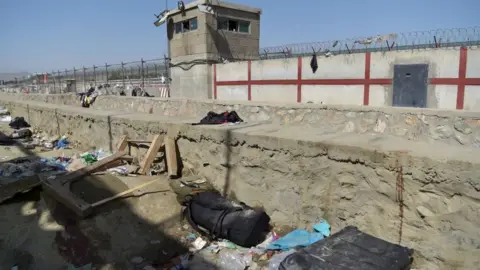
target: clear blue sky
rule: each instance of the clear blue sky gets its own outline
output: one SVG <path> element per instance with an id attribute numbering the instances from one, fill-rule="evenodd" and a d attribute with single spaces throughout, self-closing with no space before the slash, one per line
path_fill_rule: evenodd
<path id="1" fill-rule="evenodd" d="M 158 28 L 153 26 L 154 16 L 165 8 L 165 0 L 0 0 L 0 72 L 41 72 L 67 68 L 115 63 L 133 60 L 159 58 L 166 52 L 166 40 L 165 25 Z M 480 26 L 480 0 L 354 0 L 332 1 L 308 0 L 230 0 L 263 9 L 261 25 L 261 46 L 279 45 L 299 42 L 322 41 L 397 32 L 476 26 Z M 176 0 L 168 0 L 170 9 L 176 5 Z"/>

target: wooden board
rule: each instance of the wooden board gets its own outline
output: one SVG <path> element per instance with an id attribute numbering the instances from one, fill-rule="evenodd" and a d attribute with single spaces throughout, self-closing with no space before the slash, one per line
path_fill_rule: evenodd
<path id="1" fill-rule="evenodd" d="M 74 181 L 84 176 L 95 172 L 103 169 L 104 171 L 108 166 L 109 164 L 113 163 L 123 156 L 127 155 L 125 150 L 123 151 L 119 151 L 105 158 L 94 163 L 83 168 L 67 174 L 59 179 L 58 179 L 62 184 L 66 184 L 68 182 Z"/>
<path id="2" fill-rule="evenodd" d="M 177 153 L 176 144 L 174 138 L 170 137 L 171 136 L 166 136 L 164 140 L 165 150 L 165 154 L 167 166 L 168 173 L 169 177 L 177 177 L 178 175 L 178 168 Z"/>
<path id="3" fill-rule="evenodd" d="M 161 136 L 160 135 L 156 135 L 152 141 L 149 149 L 140 164 L 139 174 L 146 174 L 151 166 L 157 155 L 162 144 Z"/>
<path id="4" fill-rule="evenodd" d="M 116 151 L 123 151 L 127 149 L 128 145 L 128 138 L 127 136 L 123 136 L 118 145 L 117 149 L 119 149 Z"/>

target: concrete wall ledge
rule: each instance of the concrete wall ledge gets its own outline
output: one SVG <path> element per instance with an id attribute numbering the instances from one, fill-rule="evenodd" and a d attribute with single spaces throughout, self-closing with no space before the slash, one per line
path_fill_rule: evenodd
<path id="1" fill-rule="evenodd" d="M 263 206 L 277 225 L 304 227 L 325 217 L 332 225 L 335 232 L 347 225 L 354 225 L 370 233 L 393 242 L 399 242 L 416 249 L 416 269 L 437 269 L 441 266 L 459 269 L 474 269 L 480 262 L 480 230 L 480 149 L 454 146 L 441 143 L 416 142 L 383 134 L 362 134 L 338 133 L 320 128 L 303 128 L 264 121 L 230 126 L 194 126 L 185 124 L 198 121 L 198 117 L 177 117 L 107 110 L 96 110 L 30 101 L 1 100 L 0 105 L 7 107 L 14 116 L 24 116 L 30 124 L 53 134 L 69 134 L 70 138 L 81 147 L 112 147 L 123 134 L 135 139 L 147 139 L 170 130 L 179 133 L 178 145 L 184 164 L 195 172 L 206 177 L 218 188 L 253 206 Z M 399 193 L 403 198 L 403 203 L 398 200 Z"/>
<path id="2" fill-rule="evenodd" d="M 285 110 L 294 109 L 330 111 L 349 112 L 364 112 L 362 113 L 377 112 L 387 114 L 400 114 L 419 115 L 445 117 L 480 118 L 480 112 L 464 110 L 447 110 L 427 108 L 384 107 L 345 105 L 328 105 L 309 103 L 276 103 L 245 101 L 204 100 L 173 98 L 160 98 L 156 97 L 152 98 L 120 96 L 100 96 L 97 100 L 95 108 L 101 109 L 109 103 L 117 101 L 121 101 L 121 103 L 132 102 L 139 104 L 170 103 L 176 104 L 181 103 L 187 103 L 192 104 L 197 103 L 212 107 L 215 106 L 227 106 L 270 107 L 277 109 L 283 109 Z M 74 94 L 14 94 L 0 93 L 0 98 L 5 99 L 41 101 L 51 103 L 68 105 L 79 104 L 79 98 Z M 137 111 L 141 107 L 137 106 Z"/>
<path id="3" fill-rule="evenodd" d="M 163 117 L 173 117 L 202 118 L 209 111 L 221 112 L 227 110 L 236 110 L 245 121 L 252 122 L 259 122 L 268 121 L 275 124 L 319 128 L 329 132 L 358 134 L 377 133 L 383 135 L 400 137 L 412 141 L 428 142 L 433 143 L 440 142 L 452 145 L 480 148 L 480 113 L 467 111 L 450 111 L 431 109 L 400 108 L 386 107 L 379 108 L 364 106 L 329 106 L 314 104 L 284 104 L 284 105 L 248 102 L 205 101 L 195 100 L 108 96 L 101 96 L 91 109 L 97 110 L 118 111 L 125 113 L 146 113 Z M 16 95 L 0 94 L 0 100 L 30 100 L 62 105 L 79 106 L 79 99 L 74 94 L 54 95 L 27 94 Z"/>

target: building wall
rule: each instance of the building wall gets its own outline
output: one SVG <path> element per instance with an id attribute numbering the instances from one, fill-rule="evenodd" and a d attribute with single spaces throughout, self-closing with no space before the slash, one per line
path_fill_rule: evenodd
<path id="1" fill-rule="evenodd" d="M 222 57 L 226 59 L 254 59 L 258 58 L 260 47 L 259 43 L 260 33 L 260 14 L 243 11 L 217 7 L 218 17 L 227 18 L 242 21 L 246 21 L 250 22 L 250 33 L 243 33 L 218 30 L 217 18 L 213 16 L 208 16 L 206 26 L 210 34 L 208 37 L 208 52 Z"/>
<path id="2" fill-rule="evenodd" d="M 167 23 L 167 33 L 170 45 L 170 57 L 173 59 L 177 57 L 191 56 L 192 58 L 198 55 L 202 55 L 207 52 L 207 37 L 209 34 L 205 26 L 206 24 L 206 14 L 198 11 L 199 10 L 195 8 L 193 9 L 186 10 L 184 14 L 179 13 L 171 17 Z M 197 21 L 198 25 L 196 30 L 184 33 L 175 34 L 175 23 L 180 22 L 197 17 Z"/>
<path id="3" fill-rule="evenodd" d="M 449 50 L 445 49 L 435 49 L 423 51 L 399 51 L 340 55 L 328 57 L 318 56 L 318 69 L 314 74 L 310 67 L 311 57 L 303 57 L 284 59 L 253 61 L 248 61 L 215 65 L 213 69 L 213 95 L 215 99 L 228 100 L 243 100 L 285 103 L 308 103 L 384 106 L 391 106 L 393 90 L 392 83 L 394 64 L 429 64 L 427 99 L 427 108 L 460 109 L 480 111 L 480 49 L 457 48 Z"/>
<path id="4" fill-rule="evenodd" d="M 221 17 L 250 21 L 250 34 L 242 33 L 235 33 L 217 30 L 217 20 L 215 16 L 200 12 L 197 8 L 187 9 L 184 14 L 178 13 L 172 16 L 167 24 L 171 62 L 173 65 L 170 70 L 171 84 L 171 96 L 179 98 L 204 99 L 212 99 L 212 65 L 206 61 L 217 61 L 222 57 L 227 59 L 236 58 L 244 58 L 245 55 L 254 55 L 258 56 L 259 46 L 259 20 L 260 14 L 244 11 L 237 9 L 230 9 L 223 7 L 215 7 Z M 176 23 L 197 17 L 198 27 L 196 30 L 180 34 L 175 34 L 174 24 Z"/>

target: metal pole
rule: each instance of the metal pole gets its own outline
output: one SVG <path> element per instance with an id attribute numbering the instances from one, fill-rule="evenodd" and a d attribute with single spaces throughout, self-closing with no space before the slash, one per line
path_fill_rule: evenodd
<path id="1" fill-rule="evenodd" d="M 59 84 L 58 82 L 59 86 L 59 93 L 62 93 L 62 83 L 60 70 L 58 70 L 57 73 Z"/>
<path id="2" fill-rule="evenodd" d="M 96 68 L 97 68 L 94 64 L 93 66 L 93 71 L 94 83 L 94 87 L 96 87 Z"/>
<path id="3" fill-rule="evenodd" d="M 54 93 L 56 93 L 56 84 L 55 71 L 52 70 L 52 75 L 54 86 Z"/>
<path id="4" fill-rule="evenodd" d="M 83 65 L 83 79 L 84 91 L 86 91 L 86 84 L 85 79 L 86 73 L 86 69 Z"/>
<path id="5" fill-rule="evenodd" d="M 124 64 L 122 60 L 121 64 L 122 74 L 122 81 L 123 87 L 125 90 L 125 73 Z"/>
<path id="6" fill-rule="evenodd" d="M 75 92 L 77 92 L 76 88 L 77 90 L 77 84 L 76 79 L 77 81 L 76 76 L 76 70 L 74 66 L 73 68 L 73 78 L 75 85 Z"/>
<path id="7" fill-rule="evenodd" d="M 141 60 L 141 71 L 142 87 L 146 86 L 145 85 L 145 81 L 144 70 L 144 61 L 142 57 Z"/>
<path id="8" fill-rule="evenodd" d="M 109 64 L 105 63 L 105 67 L 106 77 L 106 83 L 107 85 L 109 80 L 108 77 L 108 65 Z"/>
<path id="9" fill-rule="evenodd" d="M 64 77 L 66 85 L 66 89 L 68 93 L 70 91 L 68 83 L 69 78 L 67 76 L 68 72 L 66 68 L 64 72 L 65 73 L 65 77 Z"/>

